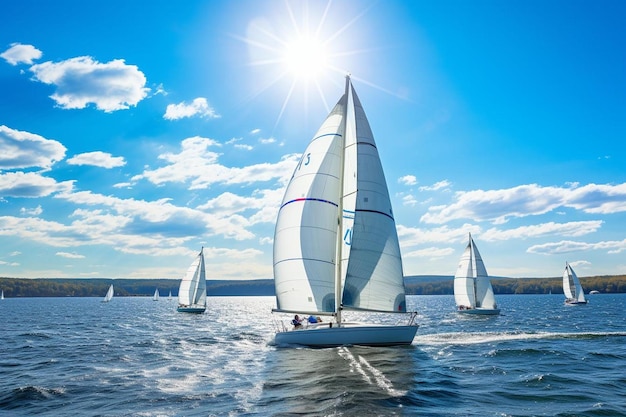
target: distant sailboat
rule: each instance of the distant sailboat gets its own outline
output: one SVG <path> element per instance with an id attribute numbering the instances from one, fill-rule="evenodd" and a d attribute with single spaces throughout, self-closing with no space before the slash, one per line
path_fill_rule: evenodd
<path id="1" fill-rule="evenodd" d="M 4 298 L 4 292 L 2 289 L 0 296 L 0 300 L 4 300 L 5 296 Z"/>
<path id="2" fill-rule="evenodd" d="M 112 284 L 111 284 L 102 302 L 108 302 L 112 300 L 114 293 L 114 289 Z"/>
<path id="3" fill-rule="evenodd" d="M 287 187 L 277 218 L 274 240 L 274 276 L 277 306 L 276 312 L 306 314 L 310 316 L 333 316 L 334 321 L 279 328 L 275 336 L 276 345 L 301 345 L 315 347 L 328 347 L 348 345 L 385 346 L 411 345 L 418 327 L 412 323 L 416 315 L 410 317 L 407 325 L 366 324 L 345 322 L 342 317 L 342 310 L 352 310 L 387 313 L 407 313 L 401 256 L 396 228 L 386 183 L 376 144 L 364 111 L 348 76 L 345 85 L 345 92 L 308 145 Z"/>
<path id="4" fill-rule="evenodd" d="M 168 297 L 168 301 L 171 301 L 172 299 L 172 294 L 170 289 Z"/>
<path id="5" fill-rule="evenodd" d="M 159 288 L 155 289 L 155 292 L 153 296 L 153 301 L 158 301 L 159 299 L 159 293 L 158 289 Z"/>
<path id="6" fill-rule="evenodd" d="M 206 288 L 205 265 L 203 252 L 203 248 L 194 261 L 189 267 L 185 276 L 181 281 L 179 289 L 178 299 L 179 305 L 176 311 L 191 313 L 204 313 L 206 309 Z"/>
<path id="7" fill-rule="evenodd" d="M 565 304 L 570 305 L 574 305 L 587 304 L 583 288 L 578 277 L 567 261 L 563 275 L 563 289 L 565 297 L 566 297 Z"/>
<path id="8" fill-rule="evenodd" d="M 492 286 L 484 264 L 480 254 L 470 234 L 469 235 L 469 242 L 460 260 L 454 279 L 454 294 L 457 307 L 460 313 L 488 315 L 496 315 L 501 312 L 497 307 Z"/>

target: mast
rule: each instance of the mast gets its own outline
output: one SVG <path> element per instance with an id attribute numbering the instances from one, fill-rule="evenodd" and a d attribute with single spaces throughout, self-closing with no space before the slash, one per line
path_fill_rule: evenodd
<path id="1" fill-rule="evenodd" d="M 338 203 L 338 226 L 336 241 L 336 252 L 335 285 L 335 312 L 337 325 L 341 327 L 342 293 L 341 283 L 342 269 L 342 250 L 343 216 L 343 211 L 345 164 L 345 158 L 346 130 L 348 111 L 350 84 L 350 75 L 346 74 L 344 116 L 342 120 L 342 151 L 340 177 L 340 197 Z"/>

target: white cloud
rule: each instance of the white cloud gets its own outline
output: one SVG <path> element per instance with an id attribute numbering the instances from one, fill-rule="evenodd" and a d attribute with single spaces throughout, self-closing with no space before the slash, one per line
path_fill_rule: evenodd
<path id="1" fill-rule="evenodd" d="M 36 134 L 15 130 L 0 124 L 0 169 L 10 169 L 36 167 L 48 169 L 56 162 L 61 160 L 65 157 L 66 148 L 58 141 L 45 138 Z"/>
<path id="2" fill-rule="evenodd" d="M 272 137 L 268 138 L 261 138 L 259 139 L 259 143 L 264 144 L 271 144 L 276 143 L 276 139 Z"/>
<path id="3" fill-rule="evenodd" d="M 404 257 L 409 258 L 426 258 L 433 259 L 442 258 L 451 255 L 455 253 L 455 249 L 451 248 L 442 248 L 430 247 L 422 249 L 411 251 L 403 254 Z"/>
<path id="4" fill-rule="evenodd" d="M 447 188 L 452 184 L 447 180 L 442 180 L 430 186 L 425 186 L 419 187 L 420 192 L 421 191 L 436 191 L 442 189 Z"/>
<path id="5" fill-rule="evenodd" d="M 44 197 L 52 194 L 56 192 L 67 192 L 73 188 L 73 181 L 57 182 L 55 179 L 43 176 L 38 173 L 11 172 L 0 175 L 0 194 L 4 197 L 20 197 L 27 198 Z"/>
<path id="6" fill-rule="evenodd" d="M 167 106 L 166 111 L 163 117 L 168 120 L 176 120 L 184 118 L 189 118 L 194 116 L 212 118 L 220 118 L 221 116 L 215 112 L 215 111 L 208 103 L 206 98 L 200 97 L 193 100 L 192 104 L 188 104 L 184 102 L 177 104 L 171 104 Z"/>
<path id="7" fill-rule="evenodd" d="M 431 207 L 428 213 L 422 216 L 421 221 L 428 223 L 444 223 L 458 219 L 471 219 L 475 221 L 490 221 L 496 224 L 506 223 L 510 218 L 544 214 L 564 207 L 577 209 L 587 213 L 595 213 L 608 214 L 626 211 L 626 183 L 615 185 L 602 185 L 590 184 L 580 187 L 575 184 L 567 188 L 555 187 L 543 187 L 536 184 L 522 185 L 510 189 L 490 190 L 477 190 L 455 193 L 455 202 L 449 205 Z"/>
<path id="8" fill-rule="evenodd" d="M 257 128 L 255 130 L 254 128 L 251 132 L 250 130 L 250 134 L 255 135 L 261 132 L 261 129 Z"/>
<path id="9" fill-rule="evenodd" d="M 24 207 L 20 209 L 20 214 L 24 215 L 33 216 L 38 216 L 42 214 L 43 212 L 41 205 L 36 206 L 38 207 L 32 208 L 24 208 Z"/>
<path id="10" fill-rule="evenodd" d="M 13 43 L 10 48 L 1 54 L 0 53 L 0 57 L 4 58 L 8 63 L 12 65 L 16 65 L 21 63 L 31 65 L 33 61 L 39 59 L 42 55 L 42 51 L 38 50 L 38 49 L 31 45 L 25 45 L 17 43 Z"/>
<path id="11" fill-rule="evenodd" d="M 102 233 L 109 234 L 118 229 L 118 233 L 132 237 L 152 239 L 169 239 L 179 245 L 193 237 L 200 235 L 208 236 L 219 235 L 229 239 L 240 240 L 253 239 L 254 235 L 249 231 L 250 221 L 241 215 L 233 214 L 225 215 L 210 213 L 187 207 L 179 207 L 170 203 L 168 199 L 149 201 L 130 199 L 123 199 L 112 196 L 106 196 L 86 191 L 55 195 L 55 197 L 66 200 L 78 205 L 85 205 L 99 208 L 86 214 L 86 210 L 80 209 L 75 211 L 76 216 L 83 217 L 82 226 L 87 230 L 91 221 L 107 222 Z M 118 246 L 113 239 L 110 244 Z"/>
<path id="12" fill-rule="evenodd" d="M 56 91 L 51 97 L 59 107 L 66 109 L 82 109 L 91 103 L 95 104 L 97 109 L 109 112 L 125 109 L 135 105 L 146 97 L 150 89 L 145 87 L 146 78 L 136 65 L 128 65 L 121 59 L 114 60 L 107 63 L 101 63 L 87 56 L 82 56 L 59 62 L 45 62 L 41 64 L 33 65 L 30 69 L 33 73 L 36 80 L 56 87 Z"/>
<path id="13" fill-rule="evenodd" d="M 551 235 L 558 235 L 576 237 L 585 235 L 596 232 L 601 228 L 603 221 L 599 220 L 582 221 L 563 223 L 557 223 L 551 222 L 526 226 L 505 230 L 501 230 L 494 228 L 487 230 L 481 234 L 481 240 L 488 241 L 494 241 L 516 239 L 521 239 L 541 237 Z"/>
<path id="14" fill-rule="evenodd" d="M 74 253 L 64 252 L 57 252 L 56 255 L 62 257 L 72 259 L 81 259 L 85 258 L 85 256 Z"/>
<path id="15" fill-rule="evenodd" d="M 626 251 L 626 239 L 619 241 L 605 241 L 593 243 L 570 241 L 563 241 L 541 244 L 532 246 L 527 249 L 528 253 L 546 254 L 546 255 L 595 250 L 600 250 L 605 251 L 610 254 L 617 254 Z"/>
<path id="16" fill-rule="evenodd" d="M 204 189 L 209 187 L 213 184 L 247 184 L 275 180 L 279 180 L 282 184 L 289 179 L 298 161 L 298 155 L 288 155 L 282 158 L 280 162 L 274 164 L 268 163 L 257 164 L 240 168 L 224 166 L 218 163 L 219 154 L 208 149 L 212 146 L 219 146 L 217 142 L 211 139 L 199 137 L 193 137 L 181 141 L 182 150 L 179 154 L 169 153 L 159 155 L 159 159 L 166 161 L 169 165 L 151 170 L 149 169 L 131 179 L 133 182 L 143 178 L 157 185 L 172 182 L 185 183 L 190 181 L 190 189 Z"/>
<path id="17" fill-rule="evenodd" d="M 417 205 L 418 204 L 418 200 L 412 195 L 408 194 L 402 197 L 402 203 L 404 206 L 408 206 L 413 207 Z"/>
<path id="18" fill-rule="evenodd" d="M 406 175 L 402 177 L 401 176 L 398 180 L 398 183 L 411 186 L 411 185 L 415 185 L 417 184 L 417 180 L 415 176 L 413 175 Z"/>
<path id="19" fill-rule="evenodd" d="M 112 168 L 117 167 L 124 166 L 126 163 L 123 157 L 114 157 L 109 153 L 98 151 L 90 152 L 79 154 L 67 160 L 67 163 L 73 165 L 88 165 L 100 167 L 105 168 Z"/>

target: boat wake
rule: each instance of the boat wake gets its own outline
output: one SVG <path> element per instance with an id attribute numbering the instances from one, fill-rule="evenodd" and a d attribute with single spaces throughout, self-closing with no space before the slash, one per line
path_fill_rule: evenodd
<path id="1" fill-rule="evenodd" d="M 406 391 L 398 390 L 393 387 L 393 383 L 382 372 L 372 365 L 361 355 L 353 355 L 347 347 L 338 348 L 338 355 L 348 362 L 349 366 L 350 372 L 357 373 L 362 377 L 363 381 L 370 385 L 375 385 L 393 397 L 400 397 L 406 395 Z"/>
<path id="2" fill-rule="evenodd" d="M 626 332 L 598 332 L 576 333 L 542 332 L 487 332 L 475 333 L 454 332 L 450 333 L 444 333 L 416 336 L 413 343 L 417 345 L 430 345 L 434 346 L 447 345 L 468 345 L 500 342 L 545 339 L 586 339 L 612 337 L 626 337 Z"/>

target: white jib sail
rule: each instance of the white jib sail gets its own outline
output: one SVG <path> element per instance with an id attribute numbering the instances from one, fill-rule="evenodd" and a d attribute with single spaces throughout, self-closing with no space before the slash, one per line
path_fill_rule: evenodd
<path id="1" fill-rule="evenodd" d="M 469 242 L 462 255 L 454 279 L 454 289 L 455 301 L 458 306 L 463 306 L 475 308 L 484 308 L 493 309 L 497 308 L 492 286 L 482 258 L 470 234 L 469 237 Z"/>
<path id="2" fill-rule="evenodd" d="M 563 275 L 563 288 L 564 294 L 567 299 L 574 299 L 574 296 L 572 292 L 570 280 L 570 266 L 566 262 L 566 266 Z"/>
<path id="3" fill-rule="evenodd" d="M 580 302 L 586 302 L 585 294 L 579 279 L 574 271 L 570 265 L 566 262 L 566 267 L 563 278 L 564 292 L 567 298 L 575 299 Z M 572 294 L 571 286 L 573 285 L 574 289 L 574 294 Z M 567 275 L 567 281 L 565 280 Z"/>
<path id="4" fill-rule="evenodd" d="M 184 305 L 206 305 L 206 294 L 205 265 L 202 250 L 188 269 L 185 276 L 181 281 L 178 298 L 179 304 Z"/>
<path id="5" fill-rule="evenodd" d="M 344 307 L 376 311 L 397 312 L 406 312 L 406 307 L 402 263 L 396 227 L 388 191 L 382 166 L 372 132 L 362 106 L 351 84 L 349 85 L 346 120 L 343 217 L 343 257 L 343 287 L 342 302 Z"/>

